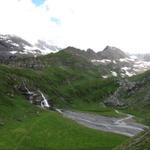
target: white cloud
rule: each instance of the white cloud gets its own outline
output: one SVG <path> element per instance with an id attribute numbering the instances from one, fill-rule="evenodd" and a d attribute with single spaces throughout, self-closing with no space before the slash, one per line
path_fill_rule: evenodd
<path id="1" fill-rule="evenodd" d="M 115 46 L 120 48 L 125 51 L 132 52 L 150 52 L 150 41 L 149 43 L 150 35 L 150 10 L 149 8 L 150 4 L 150 0 L 46 0 L 44 4 L 38 7 L 33 4 L 31 0 L 5 0 L 1 1 L 0 8 L 0 16 L 1 20 L 0 27 L 0 33 L 16 34 L 31 40 L 35 40 L 39 38 L 49 39 L 58 45 L 62 46 L 66 46 L 70 45 L 85 49 L 86 48 L 90 47 L 96 50 L 101 50 L 107 45 Z M 57 21 L 61 20 L 58 24 L 51 20 L 51 18 L 56 18 Z"/>

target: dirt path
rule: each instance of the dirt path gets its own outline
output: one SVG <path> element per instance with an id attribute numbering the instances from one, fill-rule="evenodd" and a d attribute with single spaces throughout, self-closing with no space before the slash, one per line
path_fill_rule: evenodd
<path id="1" fill-rule="evenodd" d="M 137 123 L 133 120 L 133 116 L 128 114 L 127 113 L 127 117 L 119 119 L 117 118 L 112 117 L 108 117 L 92 114 L 78 112 L 68 111 L 63 111 L 62 114 L 66 117 L 72 119 L 81 124 L 88 127 L 100 130 L 117 133 L 132 137 L 133 136 L 134 136 L 148 127 L 141 124 Z"/>

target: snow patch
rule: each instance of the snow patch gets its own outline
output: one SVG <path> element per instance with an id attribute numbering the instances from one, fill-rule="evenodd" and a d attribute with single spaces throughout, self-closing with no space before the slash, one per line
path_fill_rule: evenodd
<path id="1" fill-rule="evenodd" d="M 131 68 L 128 67 L 122 67 L 121 70 L 127 71 Z"/>
<path id="2" fill-rule="evenodd" d="M 112 76 L 117 77 L 118 75 L 115 71 L 111 71 Z"/>
<path id="3" fill-rule="evenodd" d="M 10 51 L 10 53 L 14 55 L 15 53 L 16 55 L 17 51 Z"/>
<path id="4" fill-rule="evenodd" d="M 129 73 L 131 72 L 126 71 L 126 75 L 130 77 L 136 74 L 133 73 Z"/>
<path id="5" fill-rule="evenodd" d="M 19 47 L 19 44 L 15 43 L 11 43 L 11 45 L 18 47 Z"/>
<path id="6" fill-rule="evenodd" d="M 116 60 L 113 60 L 113 63 L 116 64 L 117 64 Z"/>
<path id="7" fill-rule="evenodd" d="M 51 53 L 56 53 L 60 50 L 54 50 L 56 51 L 48 49 L 42 49 L 44 50 L 40 49 L 41 54 L 45 55 Z"/>
<path id="8" fill-rule="evenodd" d="M 108 75 L 103 75 L 102 77 L 105 79 L 109 78 L 108 77 Z"/>
<path id="9" fill-rule="evenodd" d="M 138 57 L 134 55 L 131 55 L 130 58 L 136 60 L 134 59 L 138 59 Z"/>
<path id="10" fill-rule="evenodd" d="M 125 72 L 121 74 L 122 77 L 129 76 L 130 77 L 136 74 L 132 72 L 130 70 L 132 69 L 130 67 L 123 67 L 121 68 L 122 71 Z M 130 72 L 129 71 L 130 71 Z"/>
<path id="11" fill-rule="evenodd" d="M 127 63 L 131 62 L 134 62 L 136 60 L 133 58 L 120 58 L 119 61 L 122 62 L 129 62 Z"/>
<path id="12" fill-rule="evenodd" d="M 104 63 L 111 63 L 111 60 L 107 59 L 102 59 L 100 60 L 95 59 L 91 60 L 91 62 L 95 62 Z"/>

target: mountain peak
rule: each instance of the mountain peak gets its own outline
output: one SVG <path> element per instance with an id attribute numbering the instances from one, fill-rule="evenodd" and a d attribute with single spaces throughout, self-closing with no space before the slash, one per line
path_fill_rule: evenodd
<path id="1" fill-rule="evenodd" d="M 94 50 L 89 48 L 87 50 L 88 53 L 95 54 Z"/>
<path id="2" fill-rule="evenodd" d="M 125 53 L 123 51 L 116 47 L 110 46 L 106 46 L 103 51 L 111 51 L 118 52 L 122 52 Z"/>
<path id="3" fill-rule="evenodd" d="M 52 44 L 46 41 L 38 40 L 36 44 L 34 43 L 30 43 L 19 36 L 6 34 L 7 35 L 0 34 L 0 59 L 1 57 L 3 58 L 16 57 L 16 56 L 19 57 L 26 56 L 24 57 L 33 56 L 44 55 L 49 53 L 53 53 L 58 51 L 62 49 L 54 45 L 50 45 Z"/>
<path id="4" fill-rule="evenodd" d="M 100 54 L 103 59 L 114 59 L 117 60 L 115 59 L 125 58 L 129 56 L 124 52 L 118 48 L 110 46 L 106 46 L 103 51 L 97 53 L 99 56 Z"/>

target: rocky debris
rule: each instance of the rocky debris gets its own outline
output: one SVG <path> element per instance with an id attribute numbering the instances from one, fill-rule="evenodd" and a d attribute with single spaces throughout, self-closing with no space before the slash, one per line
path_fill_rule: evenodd
<path id="1" fill-rule="evenodd" d="M 120 96 L 119 97 L 120 93 L 119 90 L 120 92 L 120 88 L 118 88 L 113 95 L 112 95 L 105 100 L 104 99 L 104 104 L 108 106 L 116 106 L 114 107 L 119 106 L 124 106 L 124 104 L 121 100 L 120 98 L 119 100 Z"/>
<path id="2" fill-rule="evenodd" d="M 119 82 L 120 86 L 110 97 L 105 100 L 104 99 L 104 104 L 108 106 L 112 106 L 116 107 L 117 106 L 122 107 L 126 105 L 127 105 L 127 104 L 124 99 L 124 97 L 123 99 L 124 95 L 129 95 L 134 93 L 140 88 L 141 88 L 144 83 L 143 81 L 140 82 L 130 81 L 126 78 L 127 79 L 121 79 Z"/>
<path id="3" fill-rule="evenodd" d="M 123 78 L 120 82 L 120 87 L 121 91 L 128 93 L 128 95 L 132 93 L 134 93 L 146 83 L 144 82 L 148 80 L 136 81 L 129 81 L 126 77 L 124 80 Z"/>

